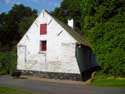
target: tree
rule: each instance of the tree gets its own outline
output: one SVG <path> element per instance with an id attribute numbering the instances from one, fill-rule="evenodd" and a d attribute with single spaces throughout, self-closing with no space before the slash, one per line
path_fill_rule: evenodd
<path id="1" fill-rule="evenodd" d="M 87 37 L 89 41 L 92 45 L 92 47 L 95 52 L 97 56 L 98 62 L 101 66 L 102 67 L 102 71 L 103 73 L 112 75 L 117 76 L 123 76 L 125 73 L 125 69 L 124 71 L 125 63 L 124 65 L 125 60 L 124 55 L 125 57 L 125 37 L 124 39 L 125 33 L 125 16 L 124 18 L 125 12 L 124 14 L 125 8 L 125 1 L 123 0 L 82 0 L 83 7 L 82 12 L 83 12 L 82 19 L 82 30 Z"/>
<path id="2" fill-rule="evenodd" d="M 17 43 L 29 27 L 32 23 L 36 17 L 37 16 L 37 12 L 36 10 L 32 10 L 30 7 L 26 7 L 23 5 L 22 4 L 18 5 L 15 4 L 10 11 L 6 14 L 4 13 L 0 14 L 0 39 L 1 49 L 3 48 L 5 50 L 11 50 L 13 46 L 17 44 Z"/>
<path id="3" fill-rule="evenodd" d="M 11 10 L 7 13 L 1 13 L 0 16 L 0 75 L 3 74 L 13 74 L 14 70 L 15 72 L 16 66 L 16 60 L 17 62 L 16 51 L 15 46 L 16 46 L 18 42 L 22 37 L 32 23 L 36 17 L 37 15 L 37 11 L 35 10 L 33 10 L 29 7 L 23 6 L 25 5 L 19 4 L 21 5 L 14 5 Z"/>
<path id="4" fill-rule="evenodd" d="M 59 8 L 55 8 L 55 10 L 51 12 L 51 14 L 59 19 L 65 23 L 67 23 L 67 20 L 73 18 L 75 22 L 75 29 L 80 30 L 81 30 L 81 23 L 80 25 L 81 21 L 81 15 L 82 15 L 81 11 L 82 13 L 81 8 L 81 0 L 63 0 L 63 2 L 62 2 L 60 7 Z"/>

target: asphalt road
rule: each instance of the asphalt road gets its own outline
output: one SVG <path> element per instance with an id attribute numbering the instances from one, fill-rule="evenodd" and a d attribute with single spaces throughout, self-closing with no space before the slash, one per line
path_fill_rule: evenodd
<path id="1" fill-rule="evenodd" d="M 0 86 L 14 87 L 24 89 L 31 90 L 35 91 L 40 92 L 43 94 L 125 94 L 125 87 L 103 87 L 91 86 L 85 85 L 71 84 L 51 82 L 44 81 L 40 81 L 25 79 L 13 79 L 12 77 L 4 76 L 0 76 Z"/>

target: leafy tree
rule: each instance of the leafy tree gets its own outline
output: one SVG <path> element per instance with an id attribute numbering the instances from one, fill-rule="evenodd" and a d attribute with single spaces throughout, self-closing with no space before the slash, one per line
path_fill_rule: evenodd
<path id="1" fill-rule="evenodd" d="M 73 18 L 75 22 L 75 29 L 80 30 L 81 30 L 81 16 L 82 14 L 81 11 L 82 13 L 81 8 L 81 0 L 63 0 L 63 2 L 62 2 L 60 7 L 59 8 L 55 8 L 55 10 L 51 12 L 51 14 L 59 19 L 65 23 L 67 23 L 67 20 Z"/>
<path id="2" fill-rule="evenodd" d="M 37 11 L 35 10 L 33 10 L 29 7 L 23 6 L 25 5 L 19 4 L 21 5 L 14 5 L 11 10 L 7 13 L 1 13 L 0 16 L 0 74 L 11 74 L 15 71 L 16 67 L 16 58 L 17 60 L 16 54 L 15 47 L 18 42 L 22 37 L 32 23 L 36 17 L 37 15 Z"/>
<path id="3" fill-rule="evenodd" d="M 123 0 L 82 0 L 83 7 L 82 10 L 83 13 L 82 18 L 82 30 L 87 37 L 90 42 L 91 42 L 93 49 L 95 52 L 97 56 L 98 61 L 102 68 L 102 72 L 106 74 L 108 74 L 116 76 L 123 76 L 125 73 L 125 69 L 124 71 L 125 66 L 124 61 L 125 63 L 125 57 L 124 59 L 125 53 L 125 37 L 124 39 L 125 33 L 125 16 L 124 18 L 125 12 L 125 1 Z"/>
<path id="4" fill-rule="evenodd" d="M 3 50 L 11 50 L 13 46 L 17 44 L 17 43 L 29 27 L 37 15 L 37 11 L 36 10 L 32 10 L 30 7 L 26 7 L 23 5 L 22 4 L 18 5 L 15 4 L 9 12 L 5 14 L 5 13 L 0 14 L 0 48 Z"/>

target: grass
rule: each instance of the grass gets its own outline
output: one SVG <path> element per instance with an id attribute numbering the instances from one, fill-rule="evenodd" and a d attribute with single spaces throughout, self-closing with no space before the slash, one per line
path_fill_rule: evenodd
<path id="1" fill-rule="evenodd" d="M 91 85 L 102 86 L 114 86 L 121 87 L 125 87 L 125 78 L 117 78 L 119 77 L 115 78 L 111 76 L 101 76 L 97 75 L 95 78 L 95 79 L 91 84 Z"/>
<path id="2" fill-rule="evenodd" d="M 41 94 L 33 91 L 32 91 L 21 89 L 14 88 L 6 87 L 0 87 L 0 94 Z"/>
<path id="3" fill-rule="evenodd" d="M 99 79 L 95 80 L 92 84 L 92 85 L 101 86 L 125 86 L 125 80 L 113 79 Z"/>

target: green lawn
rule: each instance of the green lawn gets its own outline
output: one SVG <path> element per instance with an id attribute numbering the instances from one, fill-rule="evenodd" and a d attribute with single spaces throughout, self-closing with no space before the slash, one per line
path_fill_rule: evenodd
<path id="1" fill-rule="evenodd" d="M 119 86 L 117 87 L 121 86 L 125 87 L 125 79 L 115 79 L 111 78 L 113 79 L 96 79 L 92 82 L 94 83 L 90 83 L 93 85 L 100 86 Z"/>
<path id="2" fill-rule="evenodd" d="M 40 93 L 39 93 L 32 91 L 21 89 L 14 88 L 6 87 L 0 87 L 0 94 L 42 94 Z"/>

